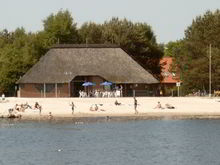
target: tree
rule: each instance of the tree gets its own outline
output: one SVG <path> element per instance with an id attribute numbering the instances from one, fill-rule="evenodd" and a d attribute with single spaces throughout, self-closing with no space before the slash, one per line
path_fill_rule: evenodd
<path id="1" fill-rule="evenodd" d="M 48 35 L 48 39 L 51 41 L 47 43 L 53 44 L 58 43 L 62 44 L 63 43 L 68 44 L 73 43 L 77 43 L 79 40 L 78 32 L 76 26 L 77 25 L 74 21 L 69 11 L 67 10 L 64 11 L 60 10 L 56 15 L 52 14 L 49 16 L 43 21 L 44 25 L 44 30 L 47 35 Z"/>
<path id="2" fill-rule="evenodd" d="M 164 47 L 165 47 L 164 50 L 164 56 L 167 57 L 175 57 L 176 53 L 177 50 L 180 49 L 182 41 L 181 43 L 181 40 L 177 41 L 171 41 L 167 43 Z"/>
<path id="3" fill-rule="evenodd" d="M 176 62 L 180 65 L 184 89 L 186 93 L 190 93 L 194 90 L 199 90 L 208 91 L 209 87 L 209 56 L 208 52 L 210 43 L 213 45 L 212 54 L 212 69 L 213 89 L 219 90 L 220 86 L 218 85 L 220 82 L 220 67 L 219 69 L 220 61 L 220 11 L 217 10 L 214 12 L 207 11 L 203 16 L 199 16 L 194 19 L 191 26 L 188 27 L 185 32 L 185 37 L 178 48 L 178 53 L 177 50 L 175 56 Z"/>
<path id="4" fill-rule="evenodd" d="M 32 44 L 31 40 L 33 36 L 31 35 L 33 34 L 26 34 L 24 29 L 23 28 L 19 28 L 15 30 L 15 32 L 9 34 L 7 38 L 10 38 L 10 42 L 6 42 L 2 48 L 1 46 L 0 53 L 0 92 L 9 92 L 9 93 L 14 91 L 14 86 L 16 82 L 23 74 L 27 72 L 27 70 L 35 64 L 37 60 L 34 57 L 33 51 L 34 51 L 31 46 Z"/>
<path id="5" fill-rule="evenodd" d="M 81 41 L 81 43 L 96 44 L 100 44 L 104 42 L 103 39 L 102 32 L 103 34 L 102 25 L 97 24 L 92 22 L 87 23 L 85 23 L 81 26 L 79 30 L 79 34 Z"/>

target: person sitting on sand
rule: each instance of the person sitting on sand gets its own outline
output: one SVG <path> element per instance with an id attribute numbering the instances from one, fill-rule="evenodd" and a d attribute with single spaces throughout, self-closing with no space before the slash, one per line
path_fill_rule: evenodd
<path id="1" fill-rule="evenodd" d="M 35 102 L 34 108 L 37 109 L 39 109 L 39 105 L 40 106 L 38 102 Z"/>
<path id="2" fill-rule="evenodd" d="M 22 112 L 26 111 L 25 110 L 24 104 L 21 104 L 20 107 L 20 111 Z"/>
<path id="3" fill-rule="evenodd" d="M 175 109 L 175 107 L 167 103 L 166 105 L 165 103 L 166 108 L 171 109 Z"/>
<path id="4" fill-rule="evenodd" d="M 16 118 L 21 117 L 21 114 L 18 112 L 19 111 L 12 108 L 9 108 L 8 111 L 8 118 Z M 17 103 L 16 105 L 18 105 Z"/>
<path id="5" fill-rule="evenodd" d="M 9 108 L 8 111 L 9 115 L 13 113 L 14 109 L 13 108 Z"/>
<path id="6" fill-rule="evenodd" d="M 28 103 L 27 101 L 24 105 L 25 109 L 29 109 L 28 108 L 32 109 L 32 108 Z"/>
<path id="7" fill-rule="evenodd" d="M 159 101 L 157 105 L 154 109 L 164 109 Z"/>
<path id="8" fill-rule="evenodd" d="M 90 111 L 98 111 L 98 107 L 97 104 L 93 104 L 90 108 Z"/>
<path id="9" fill-rule="evenodd" d="M 53 117 L 52 112 L 49 112 L 48 117 L 48 119 L 52 119 Z"/>
<path id="10" fill-rule="evenodd" d="M 118 105 L 121 105 L 121 103 L 119 103 L 116 99 L 115 103 L 116 107 Z"/>
<path id="11" fill-rule="evenodd" d="M 20 111 L 19 105 L 17 103 L 14 108 L 14 110 L 19 111 Z"/>

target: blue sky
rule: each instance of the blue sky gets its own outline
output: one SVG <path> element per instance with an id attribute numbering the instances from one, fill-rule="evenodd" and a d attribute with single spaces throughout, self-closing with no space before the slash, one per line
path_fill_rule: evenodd
<path id="1" fill-rule="evenodd" d="M 220 0 L 18 0 L 0 0 L 0 30 L 5 28 L 11 31 L 22 26 L 28 31 L 36 32 L 43 29 L 42 19 L 43 20 L 52 13 L 55 13 L 61 9 L 68 9 L 79 26 L 86 21 L 92 21 L 97 23 L 101 23 L 114 17 L 125 18 L 135 22 L 145 22 L 151 25 L 159 43 L 165 43 L 179 39 L 184 38 L 184 31 L 192 22 L 192 21 L 196 16 L 204 14 L 208 10 L 213 11 L 220 8 Z"/>

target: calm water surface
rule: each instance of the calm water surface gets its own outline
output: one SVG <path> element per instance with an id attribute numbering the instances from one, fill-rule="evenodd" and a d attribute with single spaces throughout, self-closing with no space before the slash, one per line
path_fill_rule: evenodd
<path id="1" fill-rule="evenodd" d="M 216 120 L 152 120 L 138 121 L 116 122 L 88 123 L 80 123 L 76 124 L 72 123 L 55 123 L 45 122 L 41 123 L 35 122 L 19 122 L 4 120 L 0 120 L 0 165 L 59 165 L 70 165 L 74 164 L 85 165 L 144 165 L 148 164 L 169 165 L 220 165 L 220 121 Z"/>

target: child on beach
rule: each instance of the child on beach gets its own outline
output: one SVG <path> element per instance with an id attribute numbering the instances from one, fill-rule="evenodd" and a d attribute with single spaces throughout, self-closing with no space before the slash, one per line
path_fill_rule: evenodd
<path id="1" fill-rule="evenodd" d="M 48 116 L 48 120 L 49 118 L 51 120 L 53 117 L 52 112 L 49 112 Z"/>

